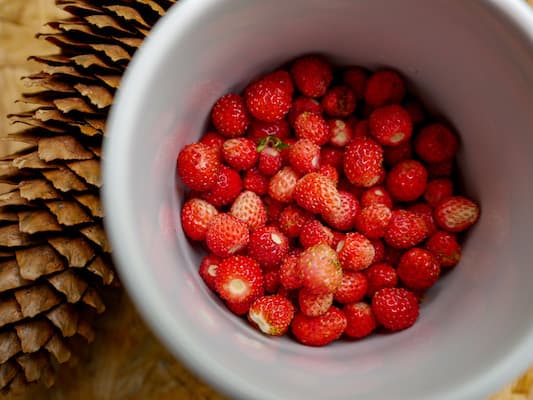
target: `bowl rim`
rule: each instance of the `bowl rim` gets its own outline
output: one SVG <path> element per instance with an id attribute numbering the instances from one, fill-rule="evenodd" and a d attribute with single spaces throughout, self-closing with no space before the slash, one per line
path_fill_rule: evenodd
<path id="1" fill-rule="evenodd" d="M 148 88 L 146 77 L 153 76 L 161 59 L 171 45 L 171 38 L 177 36 L 205 10 L 220 0 L 195 1 L 191 0 L 179 0 L 156 24 L 128 65 L 116 95 L 108 118 L 106 135 L 103 142 L 102 172 L 103 178 L 102 197 L 105 216 L 104 226 L 113 250 L 112 256 L 119 275 L 136 308 L 151 330 L 170 352 L 205 381 L 222 392 L 236 398 L 273 399 L 268 393 L 262 392 L 245 380 L 205 354 L 194 338 L 180 332 L 180 341 L 175 340 L 175 326 L 170 323 L 171 315 L 167 312 L 162 300 L 151 287 L 146 268 L 140 263 L 130 262 L 138 252 L 131 222 L 135 216 L 122 206 L 127 201 L 128 183 L 123 177 L 128 174 L 128 144 L 131 140 L 129 133 L 134 127 L 123 110 L 141 110 L 142 95 Z M 444 393 L 435 393 L 432 400 L 465 399 L 479 398 L 480 394 L 489 395 L 530 365 L 533 352 L 533 333 L 523 337 L 497 364 L 483 369 L 475 378 Z M 483 0 L 487 5 L 492 8 L 533 47 L 533 9 L 523 0 Z"/>

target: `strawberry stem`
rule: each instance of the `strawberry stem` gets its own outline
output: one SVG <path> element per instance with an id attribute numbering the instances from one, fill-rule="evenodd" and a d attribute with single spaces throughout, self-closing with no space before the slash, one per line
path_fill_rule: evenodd
<path id="1" fill-rule="evenodd" d="M 262 150 L 268 146 L 274 147 L 276 149 L 280 151 L 284 149 L 289 148 L 288 144 L 283 142 L 281 139 L 274 135 L 270 135 L 260 139 L 257 148 L 257 152 L 261 152 Z"/>

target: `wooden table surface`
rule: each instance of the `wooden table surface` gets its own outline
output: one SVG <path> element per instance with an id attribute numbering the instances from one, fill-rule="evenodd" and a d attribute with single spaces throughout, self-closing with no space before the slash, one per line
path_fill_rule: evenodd
<path id="1" fill-rule="evenodd" d="M 189 372 L 164 349 L 142 322 L 126 295 L 120 291 L 111 295 L 111 305 L 100 322 L 96 341 L 79 356 L 76 365 L 60 372 L 56 386 L 48 391 L 34 390 L 24 394 L 3 396 L 12 400 L 21 399 L 64 400 L 70 399 L 85 400 L 118 400 L 223 399 L 217 393 Z M 60 18 L 62 14 L 54 5 L 54 0 L 0 0 L 0 137 L 13 130 L 4 116 L 9 113 L 24 111 L 23 105 L 14 103 L 24 89 L 19 78 L 37 71 L 39 66 L 25 60 L 30 55 L 54 53 L 54 47 L 34 37 L 35 33 L 44 29 L 43 25 L 48 21 Z M 533 400 L 533 366 L 529 371 L 494 395 L 489 400 Z M 0 142 L 0 155 L 15 150 Z"/>

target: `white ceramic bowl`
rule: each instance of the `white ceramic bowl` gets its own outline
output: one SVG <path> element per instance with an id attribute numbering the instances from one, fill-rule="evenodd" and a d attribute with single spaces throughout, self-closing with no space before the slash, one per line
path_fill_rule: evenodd
<path id="1" fill-rule="evenodd" d="M 148 323 L 171 351 L 204 379 L 236 399 L 406 399 L 463 400 L 480 399 L 513 378 L 533 360 L 533 268 L 529 249 L 533 222 L 533 17 L 525 2 L 517 0 L 327 0 L 181 0 L 158 25 L 131 62 L 112 110 L 104 151 L 104 199 L 106 222 L 120 276 Z M 199 279 L 197 268 L 201 255 L 189 247 L 180 227 L 181 191 L 175 188 L 175 161 L 179 148 L 201 136 L 214 99 L 229 90 L 240 90 L 251 77 L 297 55 L 309 52 L 322 52 L 340 63 L 395 67 L 402 71 L 424 99 L 450 119 L 462 136 L 461 164 L 470 193 L 482 202 L 482 218 L 470 234 L 460 266 L 433 289 L 422 307 L 420 320 L 411 329 L 392 335 L 378 335 L 360 342 L 338 343 L 322 348 L 308 348 L 290 340 L 265 337 L 225 310 Z"/>

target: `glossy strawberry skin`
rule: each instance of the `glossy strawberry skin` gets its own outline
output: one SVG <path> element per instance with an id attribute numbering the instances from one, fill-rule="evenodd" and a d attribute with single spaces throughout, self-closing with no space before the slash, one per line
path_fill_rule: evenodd
<path id="1" fill-rule="evenodd" d="M 387 329 L 391 331 L 398 331 L 409 328 L 415 323 L 419 315 L 419 306 L 417 298 L 412 292 L 402 288 L 384 288 L 376 292 L 372 299 L 372 309 L 378 322 Z"/>
<path id="2" fill-rule="evenodd" d="M 442 201 L 435 207 L 434 214 L 435 220 L 438 226 L 447 231 L 453 233 L 462 232 L 468 229 L 478 221 L 480 214 L 480 208 L 475 202 L 468 198 L 463 196 L 452 196 Z"/>
<path id="3" fill-rule="evenodd" d="M 357 137 L 346 147 L 343 165 L 344 172 L 351 183 L 357 186 L 366 187 L 370 187 L 378 183 L 382 172 L 383 150 L 381 146 L 372 139 L 365 137 Z"/>
<path id="4" fill-rule="evenodd" d="M 296 313 L 291 324 L 291 331 L 297 341 L 305 345 L 318 347 L 326 345 L 340 338 L 346 327 L 347 323 L 346 317 L 342 311 L 333 306 L 324 314 L 317 317 L 309 317 L 300 312 Z"/>
<path id="5" fill-rule="evenodd" d="M 425 249 L 415 247 L 406 251 L 402 256 L 398 264 L 397 271 L 399 278 L 407 287 L 415 290 L 420 289 L 424 290 L 428 289 L 436 283 L 440 274 L 440 265 L 437 259 L 432 253 Z"/>
<path id="6" fill-rule="evenodd" d="M 178 154 L 177 165 L 177 172 L 183 183 L 193 190 L 202 191 L 208 190 L 215 185 L 219 171 L 220 161 L 219 153 L 214 147 L 201 143 L 194 143 L 185 146 Z"/>
<path id="7" fill-rule="evenodd" d="M 369 304 L 362 302 L 356 302 L 344 306 L 342 310 L 346 317 L 347 323 L 344 333 L 349 337 L 357 339 L 360 339 L 370 335 L 377 328 L 377 323 L 373 311 Z"/>
<path id="8" fill-rule="evenodd" d="M 243 99 L 240 95 L 234 94 L 226 94 L 217 100 L 212 109 L 211 118 L 213 124 L 219 133 L 224 136 L 229 138 L 243 135 L 249 125 L 250 119 L 249 114 Z"/>

